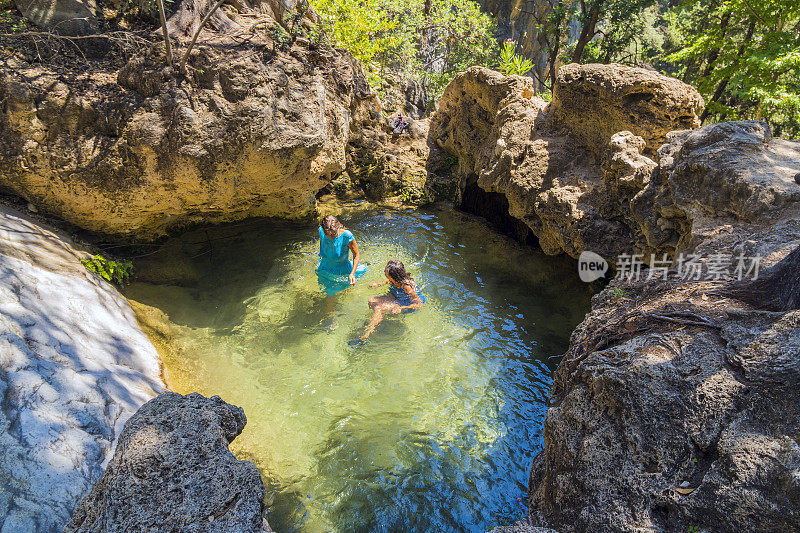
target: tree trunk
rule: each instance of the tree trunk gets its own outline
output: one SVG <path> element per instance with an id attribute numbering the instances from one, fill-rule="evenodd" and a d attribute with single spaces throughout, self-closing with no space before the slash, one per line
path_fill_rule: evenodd
<path id="1" fill-rule="evenodd" d="M 158 0 L 158 4 L 160 21 L 165 42 L 167 63 L 171 66 L 173 62 L 173 57 L 171 43 L 167 25 L 163 0 Z"/>
<path id="2" fill-rule="evenodd" d="M 788 311 L 800 309 L 800 245 L 788 255 L 784 259 L 762 273 L 756 280 L 738 281 L 719 291 L 718 294 L 745 302 L 758 309 L 777 311 Z"/>
<path id="3" fill-rule="evenodd" d="M 720 47 L 718 46 L 709 52 L 706 59 L 706 67 L 702 75 L 703 78 L 707 77 L 713 70 L 715 62 L 719 55 Z M 724 40 L 728 25 L 730 20 L 731 14 L 730 12 L 724 14 L 720 22 L 721 38 Z"/>
<path id="4" fill-rule="evenodd" d="M 561 38 L 560 24 L 555 33 L 554 45 L 548 60 L 550 67 L 551 90 L 554 90 L 556 86 L 557 68 L 558 57 L 560 45 L 560 36 Z"/>
<path id="5" fill-rule="evenodd" d="M 707 104 L 700 118 L 702 124 L 703 124 L 710 114 L 708 104 L 719 101 L 723 94 L 730 80 L 729 76 L 722 79 L 718 85 L 712 97 Z M 739 47 L 737 55 L 732 70 L 738 64 L 738 60 L 742 55 L 754 32 L 756 24 L 755 20 L 752 20 L 749 26 L 745 37 Z"/>
<path id="6" fill-rule="evenodd" d="M 590 17 L 589 21 L 584 24 L 574 51 L 572 57 L 572 62 L 579 63 L 586 46 L 596 34 L 596 26 L 599 16 L 603 0 L 596 0 L 591 9 Z"/>

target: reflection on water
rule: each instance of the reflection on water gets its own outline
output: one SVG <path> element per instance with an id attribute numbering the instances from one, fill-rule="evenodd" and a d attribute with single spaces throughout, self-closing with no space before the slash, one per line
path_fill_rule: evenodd
<path id="1" fill-rule="evenodd" d="M 126 292 L 130 298 L 163 309 L 180 328 L 180 356 L 164 360 L 172 389 L 182 393 L 197 391 L 243 407 L 249 423 L 231 447 L 238 457 L 254 460 L 266 481 L 271 505 L 268 520 L 277 531 L 484 531 L 520 513 L 515 501 L 524 495 L 530 461 L 541 446 L 541 429 L 555 356 L 565 351 L 569 334 L 589 307 L 589 290 L 578 281 L 572 260 L 548 257 L 491 232 L 473 218 L 459 213 L 382 211 L 359 215 L 344 222 L 355 234 L 369 271 L 357 286 L 335 296 L 334 317 L 326 316 L 326 305 L 313 270 L 316 263 L 315 227 L 264 223 L 229 232 L 193 260 L 199 281 L 192 287 L 135 283 Z M 421 311 L 385 319 L 365 346 L 352 348 L 346 342 L 358 336 L 369 313 L 365 300 L 384 289 L 369 289 L 368 283 L 383 279 L 383 267 L 389 258 L 401 258 L 429 300 Z"/>

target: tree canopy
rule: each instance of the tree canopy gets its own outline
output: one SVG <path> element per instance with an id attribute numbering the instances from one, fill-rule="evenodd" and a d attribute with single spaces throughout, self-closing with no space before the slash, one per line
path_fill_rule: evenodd
<path id="1" fill-rule="evenodd" d="M 322 18 L 324 30 L 333 43 L 348 49 L 364 64 L 372 82 L 377 82 L 386 71 L 421 77 L 427 81 L 433 93 L 438 94 L 456 73 L 476 64 L 494 66 L 499 58 L 499 47 L 494 30 L 494 24 L 488 15 L 481 12 L 478 5 L 470 0 L 311 0 L 311 4 Z"/>
<path id="2" fill-rule="evenodd" d="M 546 0 L 537 17 L 542 39 L 556 43 L 546 49 L 551 63 L 580 62 L 617 63 L 654 68 L 696 86 L 706 100 L 706 109 L 702 117 L 704 121 L 747 119 L 765 120 L 771 124 L 774 134 L 795 138 L 800 137 L 800 2 L 795 0 L 612 0 Z M 552 83 L 553 71 L 549 80 L 542 80 L 543 89 Z"/>

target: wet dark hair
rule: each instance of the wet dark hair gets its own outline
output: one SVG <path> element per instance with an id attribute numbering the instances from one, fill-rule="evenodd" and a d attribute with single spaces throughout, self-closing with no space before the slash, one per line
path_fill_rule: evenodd
<path id="1" fill-rule="evenodd" d="M 401 261 L 397 260 L 391 260 L 387 262 L 385 270 L 388 276 L 398 283 L 402 283 L 403 281 L 412 279 L 411 275 L 406 271 L 404 265 Z"/>
<path id="2" fill-rule="evenodd" d="M 332 215 L 328 215 L 322 219 L 320 224 L 326 234 L 334 232 L 340 229 L 344 229 L 345 227 L 336 217 Z"/>

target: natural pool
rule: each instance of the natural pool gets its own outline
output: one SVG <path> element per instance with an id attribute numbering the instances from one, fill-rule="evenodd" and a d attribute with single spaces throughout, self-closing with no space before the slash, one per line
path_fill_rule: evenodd
<path id="1" fill-rule="evenodd" d="M 316 226 L 259 222 L 206 232 L 196 231 L 169 245 L 195 257 L 183 269 L 192 283 L 133 283 L 125 292 L 129 298 L 165 311 L 176 326 L 175 350 L 164 357 L 166 377 L 172 390 L 215 395 L 244 408 L 249 423 L 231 447 L 238 457 L 255 461 L 267 484 L 270 523 L 276 531 L 415 531 L 485 531 L 520 516 L 531 458 L 541 447 L 541 428 L 557 355 L 565 352 L 570 332 L 589 308 L 590 289 L 579 281 L 573 260 L 549 257 L 487 229 L 480 219 L 454 211 L 425 211 L 371 211 L 342 219 L 355 235 L 369 270 L 356 286 L 334 297 L 335 320 L 330 320 L 314 271 L 318 250 Z M 369 313 L 365 300 L 384 289 L 369 289 L 368 283 L 383 280 L 383 267 L 389 258 L 401 258 L 427 296 L 428 303 L 421 311 L 384 320 L 366 346 L 352 348 L 346 342 L 358 336 Z"/>

